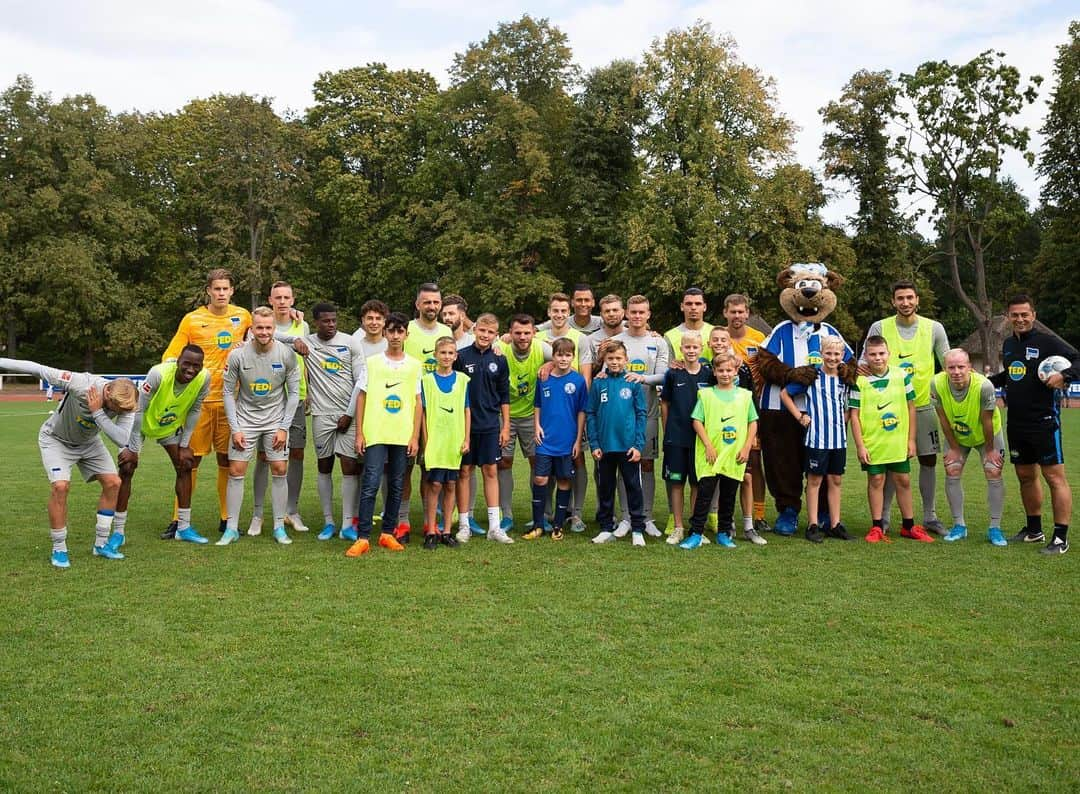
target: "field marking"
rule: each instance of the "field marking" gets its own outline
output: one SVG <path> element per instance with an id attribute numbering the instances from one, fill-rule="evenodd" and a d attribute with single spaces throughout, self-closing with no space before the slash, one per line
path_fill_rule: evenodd
<path id="1" fill-rule="evenodd" d="M 49 415 L 53 413 L 53 411 L 49 411 L 45 412 L 32 412 L 10 413 L 0 413 L 0 417 L 11 417 L 34 416 Z"/>

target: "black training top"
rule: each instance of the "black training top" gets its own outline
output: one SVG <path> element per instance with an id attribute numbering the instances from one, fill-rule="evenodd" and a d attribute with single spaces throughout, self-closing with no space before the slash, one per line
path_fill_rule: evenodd
<path id="1" fill-rule="evenodd" d="M 1008 406 L 1007 421 L 1011 428 L 1026 430 L 1054 430 L 1058 425 L 1058 408 L 1053 389 L 1047 387 L 1038 377 L 1037 370 L 1041 361 L 1056 354 L 1070 360 L 1072 366 L 1062 373 L 1066 381 L 1080 380 L 1080 356 L 1076 349 L 1058 337 L 1034 329 L 1021 335 L 1011 334 L 1004 339 L 1002 360 L 1005 369 L 989 378 L 995 386 L 1004 387 Z"/>
<path id="2" fill-rule="evenodd" d="M 471 433 L 498 433 L 501 425 L 501 405 L 509 403 L 509 368 L 504 356 L 495 354 L 490 346 L 481 352 L 474 343 L 460 350 L 453 368 L 469 376 L 468 392 L 471 414 Z"/>

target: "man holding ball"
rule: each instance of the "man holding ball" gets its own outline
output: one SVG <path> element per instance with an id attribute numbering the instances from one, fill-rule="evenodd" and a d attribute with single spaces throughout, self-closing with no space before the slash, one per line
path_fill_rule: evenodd
<path id="1" fill-rule="evenodd" d="M 994 385 L 1004 387 L 1008 407 L 1006 429 L 1010 458 L 1016 470 L 1027 520 L 1026 526 L 1011 539 L 1015 542 L 1040 543 L 1045 540 L 1042 524 L 1043 493 L 1036 466 L 1049 487 L 1054 521 L 1053 536 L 1042 552 L 1048 555 L 1063 554 L 1068 551 L 1067 531 L 1072 505 L 1071 491 L 1065 474 L 1058 404 L 1054 390 L 1065 388 L 1068 381 L 1080 379 L 1080 353 L 1059 337 L 1034 329 L 1036 314 L 1031 297 L 1021 294 L 1010 299 L 1005 312 L 1013 333 L 1004 340 L 1002 358 L 1004 370 L 990 379 Z M 1044 381 L 1040 376 L 1040 364 L 1052 356 L 1062 356 L 1072 363 L 1066 370 L 1048 373 Z"/>

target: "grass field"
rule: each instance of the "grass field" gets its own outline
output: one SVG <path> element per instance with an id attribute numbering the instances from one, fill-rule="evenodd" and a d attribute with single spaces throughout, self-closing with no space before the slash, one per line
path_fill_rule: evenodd
<path id="1" fill-rule="evenodd" d="M 312 532 L 281 548 L 265 535 L 225 549 L 158 541 L 172 503 L 165 455 L 150 448 L 137 475 L 123 563 L 90 557 L 96 486 L 73 485 L 69 539 L 73 568 L 61 573 L 48 566 L 47 489 L 35 445 L 43 404 L 0 405 L 3 603 L 0 612 L 0 788 L 7 790 L 668 790 L 820 788 L 842 790 L 1077 790 L 1079 778 L 1080 699 L 1077 695 L 1079 551 L 1046 560 L 1032 546 L 995 549 L 985 543 L 979 467 L 969 466 L 969 540 L 963 543 L 823 544 L 769 536 L 769 546 L 684 552 L 661 544 L 592 546 L 585 536 L 504 546 L 477 540 L 460 549 L 344 558 L 345 542 L 317 543 Z M 849 527 L 864 528 L 863 476 L 850 467 L 844 504 Z M 196 497 L 195 523 L 216 537 L 216 511 L 209 475 Z M 1080 461 L 1080 412 L 1066 412 L 1065 436 L 1075 489 Z M 1010 535 L 1023 521 L 1015 480 L 1009 472 L 1005 528 Z M 313 524 L 318 514 L 313 464 L 305 485 L 303 512 Z M 514 511 L 524 520 L 528 493 L 521 464 Z"/>

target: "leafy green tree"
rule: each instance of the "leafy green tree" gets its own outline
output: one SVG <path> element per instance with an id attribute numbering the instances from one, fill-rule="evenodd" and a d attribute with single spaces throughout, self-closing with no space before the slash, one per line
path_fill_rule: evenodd
<path id="1" fill-rule="evenodd" d="M 1059 47 L 1055 65 L 1057 83 L 1051 95 L 1048 114 L 1041 132 L 1046 140 L 1037 166 L 1044 183 L 1041 196 L 1045 221 L 1045 228 L 1037 258 L 1032 268 L 1031 283 L 1037 298 L 1040 318 L 1074 344 L 1080 344 L 1080 294 L 1075 286 L 1075 271 L 1080 258 L 1080 117 L 1080 21 L 1072 21 L 1069 26 L 1067 42 Z"/>
<path id="2" fill-rule="evenodd" d="M 843 305 L 861 330 L 892 310 L 888 289 L 867 289 L 867 285 L 884 285 L 911 276 L 913 270 L 907 238 L 914 232 L 900 213 L 897 201 L 898 179 L 890 164 L 890 142 L 887 125 L 896 108 L 897 88 L 889 71 L 874 72 L 860 69 L 846 84 L 839 99 L 829 103 L 819 111 L 826 128 L 822 143 L 825 178 L 843 180 L 855 190 L 859 207 L 849 221 L 855 232 L 852 244 L 856 260 L 845 274 L 849 282 Z M 920 278 L 920 292 L 925 294 L 929 285 L 924 278 Z"/>
<path id="3" fill-rule="evenodd" d="M 625 224 L 626 250 L 611 257 L 607 273 L 614 288 L 644 292 L 652 297 L 661 311 L 674 313 L 683 288 L 693 283 L 718 296 L 735 288 L 759 296 L 766 292 L 776 275 L 756 259 L 751 239 L 758 227 L 753 196 L 777 165 L 790 158 L 792 125 L 777 109 L 772 81 L 738 59 L 732 39 L 715 35 L 709 25 L 700 21 L 688 29 L 673 31 L 652 43 L 641 68 L 641 100 L 647 118 L 636 141 L 643 175 Z"/>
<path id="4" fill-rule="evenodd" d="M 942 60 L 923 63 L 913 74 L 902 74 L 898 80 L 908 107 L 897 111 L 896 118 L 904 127 L 904 134 L 897 138 L 893 151 L 903 165 L 902 183 L 908 190 L 929 200 L 929 213 L 938 228 L 952 291 L 974 316 L 985 351 L 990 349 L 990 324 L 995 314 L 988 283 L 988 246 L 992 241 L 991 225 L 1003 222 L 1000 213 L 1008 206 L 1002 203 L 1001 172 L 1003 157 L 1008 150 L 1019 151 L 1031 164 L 1034 155 L 1027 151 L 1030 131 L 1013 123 L 1016 115 L 1035 99 L 1041 78 L 1035 76 L 1024 86 L 1019 71 L 1003 61 L 1004 54 L 985 51 L 964 65 L 954 65 Z M 968 261 L 970 283 L 960 268 Z M 965 257 L 963 247 L 969 248 L 970 260 Z"/>
<path id="5" fill-rule="evenodd" d="M 247 293 L 253 306 L 263 301 L 270 283 L 290 270 L 303 257 L 305 230 L 311 218 L 306 132 L 299 123 L 283 120 L 275 114 L 269 99 L 240 95 L 219 95 L 190 102 L 178 113 L 160 118 L 160 134 L 165 138 L 165 160 L 161 165 L 165 180 L 174 190 L 175 204 L 170 211 L 171 219 L 184 232 L 193 265 L 189 281 L 197 293 L 207 270 L 216 267 L 229 268 L 237 279 L 239 294 Z"/>

